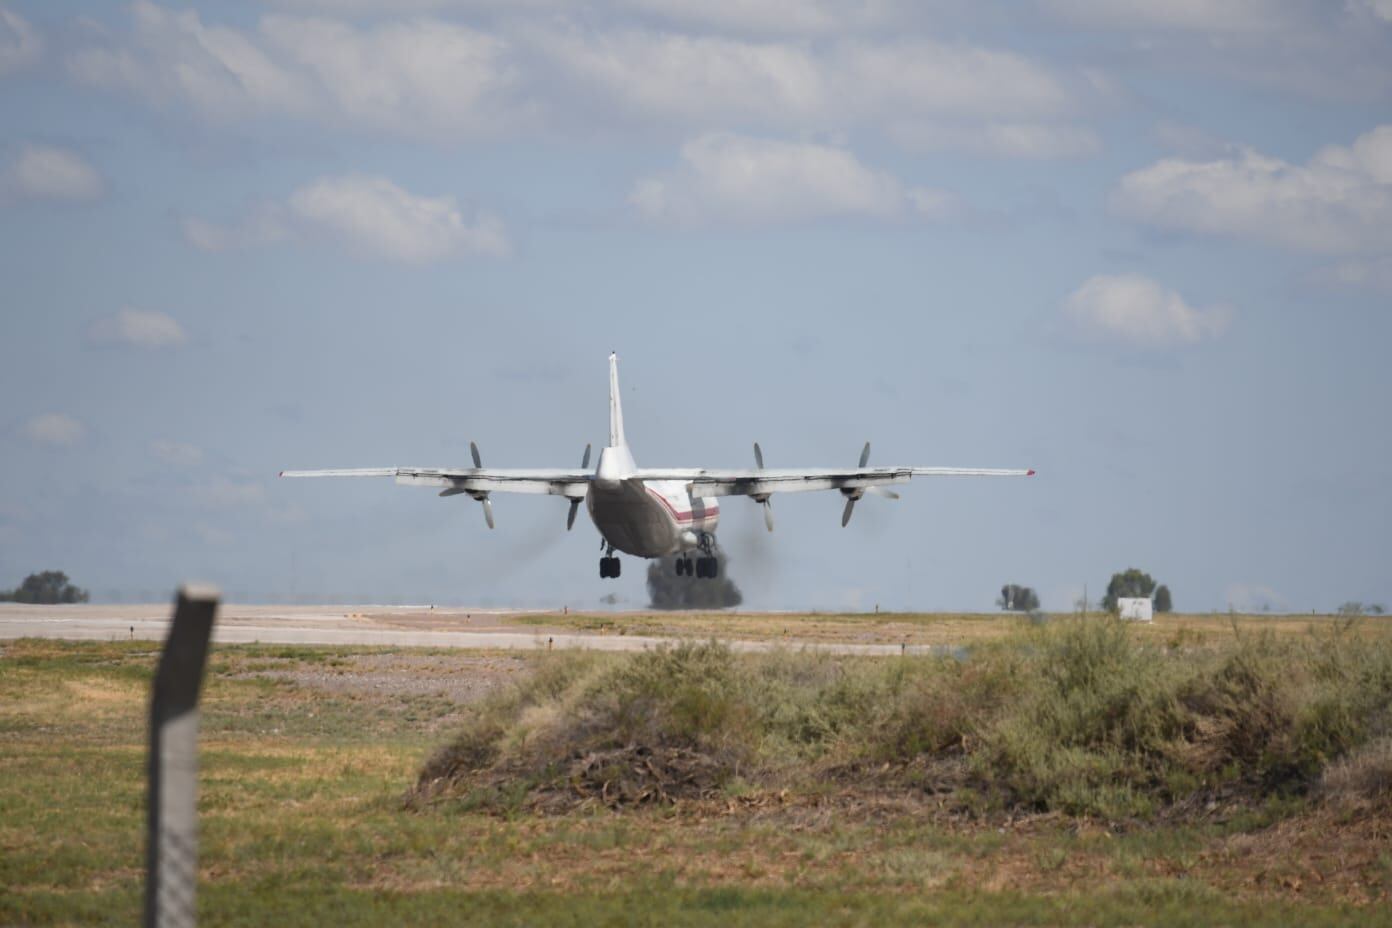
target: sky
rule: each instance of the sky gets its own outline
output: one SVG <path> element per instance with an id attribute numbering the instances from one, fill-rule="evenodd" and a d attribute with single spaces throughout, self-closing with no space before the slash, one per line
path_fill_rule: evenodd
<path id="1" fill-rule="evenodd" d="M 607 435 L 607 353 L 618 351 L 628 437 L 640 466 L 748 466 L 757 440 L 769 467 L 852 465 L 868 439 L 874 464 L 1036 467 L 1032 480 L 915 480 L 897 501 L 868 497 L 844 530 L 836 493 L 775 496 L 772 535 L 752 500 L 723 500 L 719 538 L 748 608 L 989 610 L 1005 582 L 1036 587 L 1046 609 L 1065 610 L 1132 565 L 1170 586 L 1177 610 L 1329 611 L 1345 601 L 1388 602 L 1392 577 L 1392 372 L 1392 3 L 1387 0 L 1029 0 L 999 5 L 960 0 L 615 0 L 611 3 L 482 0 L 0 3 L 0 588 L 40 569 L 63 569 L 98 600 L 163 600 L 182 580 L 214 581 L 232 598 L 591 608 L 644 606 L 643 564 L 629 557 L 620 581 L 598 579 L 599 536 L 583 515 L 567 534 L 562 499 L 499 495 L 491 533 L 476 502 L 382 480 L 277 480 L 286 468 L 467 465 L 471 439 L 489 466 L 572 467 Z"/>

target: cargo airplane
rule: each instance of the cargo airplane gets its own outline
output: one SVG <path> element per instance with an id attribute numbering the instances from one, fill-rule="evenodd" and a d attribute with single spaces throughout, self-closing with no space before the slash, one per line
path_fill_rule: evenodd
<path id="1" fill-rule="evenodd" d="M 484 468 L 476 443 L 470 442 L 473 468 L 423 468 L 407 467 L 282 471 L 281 477 L 394 477 L 397 484 L 439 488 L 441 497 L 466 495 L 481 503 L 487 526 L 494 528 L 491 493 L 548 494 L 568 499 L 567 530 L 571 529 L 582 501 L 601 536 L 600 578 L 618 578 L 622 567 L 615 550 L 647 559 L 673 557 L 676 574 L 714 579 L 719 572 L 716 537 L 720 497 L 745 496 L 761 504 L 767 529 L 774 530 L 770 497 L 775 493 L 836 490 L 846 499 L 840 524 L 847 525 L 856 504 L 867 492 L 895 499 L 899 496 L 886 486 L 908 482 L 913 477 L 972 476 L 1012 477 L 1034 475 L 1034 470 L 939 467 L 868 467 L 870 444 L 864 444 L 857 467 L 823 468 L 765 468 L 759 444 L 753 444 L 755 467 L 746 469 L 639 468 L 625 439 L 616 354 L 609 355 L 609 439 L 594 468 L 590 468 L 591 448 L 587 444 L 579 469 Z"/>

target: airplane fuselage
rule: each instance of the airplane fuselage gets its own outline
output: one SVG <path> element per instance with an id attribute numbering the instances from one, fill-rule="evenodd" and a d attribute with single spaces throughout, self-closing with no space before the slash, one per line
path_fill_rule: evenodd
<path id="1" fill-rule="evenodd" d="M 650 558 L 672 555 L 700 547 L 702 536 L 713 535 L 718 524 L 719 508 L 716 499 L 693 496 L 685 483 L 679 481 L 625 479 L 609 481 L 597 480 L 590 486 L 586 499 L 586 506 L 592 520 L 604 539 L 616 549 L 635 556 Z"/>

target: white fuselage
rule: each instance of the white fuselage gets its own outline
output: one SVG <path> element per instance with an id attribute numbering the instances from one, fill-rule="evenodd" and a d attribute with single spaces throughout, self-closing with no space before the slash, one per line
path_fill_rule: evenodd
<path id="1" fill-rule="evenodd" d="M 719 508 L 715 498 L 693 497 L 688 490 L 688 485 L 679 481 L 626 479 L 609 481 L 597 479 L 591 484 L 586 499 L 587 508 L 593 522 L 606 541 L 616 549 L 632 555 L 648 558 L 667 556 L 700 547 L 702 536 L 713 534 L 718 522 Z"/>

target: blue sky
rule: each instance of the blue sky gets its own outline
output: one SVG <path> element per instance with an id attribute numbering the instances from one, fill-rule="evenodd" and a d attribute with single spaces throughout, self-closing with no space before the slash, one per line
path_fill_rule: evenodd
<path id="1" fill-rule="evenodd" d="M 63 568 L 100 598 L 164 597 L 181 579 L 208 579 L 241 598 L 316 597 L 591 608 L 612 590 L 630 607 L 645 602 L 637 561 L 617 584 L 596 578 L 597 534 L 584 518 L 567 534 L 561 501 L 500 496 L 491 533 L 474 503 L 380 481 L 279 481 L 287 467 L 464 464 L 473 439 L 493 466 L 571 466 L 606 434 L 605 355 L 620 351 L 629 439 L 641 465 L 741 466 L 759 440 L 769 466 L 850 464 L 869 438 L 875 463 L 1037 467 L 1032 481 L 915 481 L 898 502 L 869 498 L 844 530 L 835 494 L 776 497 L 777 532 L 767 535 L 756 503 L 726 500 L 719 535 L 752 608 L 989 608 L 1003 582 L 1032 584 L 1056 610 L 1133 564 L 1171 585 L 1178 609 L 1328 610 L 1346 600 L 1388 601 L 1392 270 L 1392 5 L 1385 0 L 1032 0 L 1023 3 L 621 0 L 608 4 L 471 0 L 268 0 L 262 3 L 0 3 L 0 462 L 0 586 L 41 568 Z"/>

